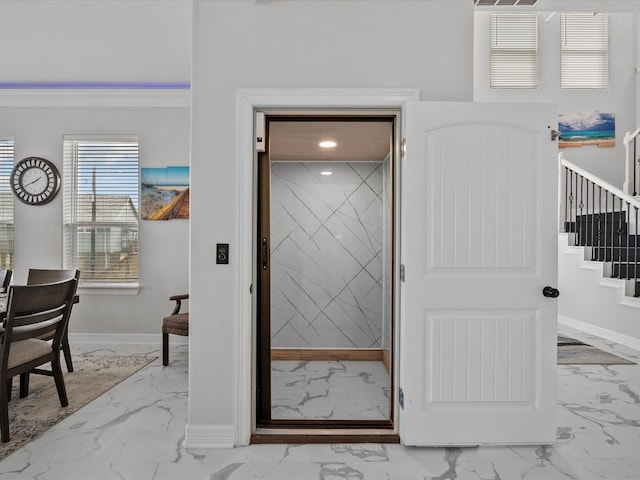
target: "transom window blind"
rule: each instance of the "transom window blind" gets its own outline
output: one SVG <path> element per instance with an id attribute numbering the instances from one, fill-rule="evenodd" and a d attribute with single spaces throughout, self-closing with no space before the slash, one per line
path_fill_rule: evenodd
<path id="1" fill-rule="evenodd" d="M 81 284 L 138 283 L 139 172 L 138 141 L 135 137 L 112 139 L 65 137 L 64 142 L 64 267 L 81 269 Z"/>
<path id="2" fill-rule="evenodd" d="M 14 199 L 10 184 L 10 175 L 14 165 L 14 142 L 12 138 L 4 137 L 0 137 L 0 268 L 5 269 L 13 269 L 14 241 Z"/>
<path id="3" fill-rule="evenodd" d="M 490 88 L 538 88 L 538 13 L 514 14 L 499 14 L 491 14 L 491 44 L 490 67 Z"/>
<path id="4" fill-rule="evenodd" d="M 601 89 L 608 88 L 609 84 L 609 18 L 607 14 L 579 13 L 561 13 L 561 88 L 586 88 Z"/>

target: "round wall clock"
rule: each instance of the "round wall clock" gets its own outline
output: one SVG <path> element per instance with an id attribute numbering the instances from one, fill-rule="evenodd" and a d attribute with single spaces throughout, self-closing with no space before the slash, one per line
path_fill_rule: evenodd
<path id="1" fill-rule="evenodd" d="M 60 175 L 55 165 L 48 160 L 38 157 L 27 157 L 17 162 L 12 171 L 11 176 L 11 186 L 14 193 L 20 201 L 26 204 L 33 205 L 40 205 L 48 203 L 57 195 L 60 185 Z"/>

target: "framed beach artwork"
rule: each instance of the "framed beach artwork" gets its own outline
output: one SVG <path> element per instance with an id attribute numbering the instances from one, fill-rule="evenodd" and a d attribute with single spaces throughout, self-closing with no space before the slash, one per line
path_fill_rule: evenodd
<path id="1" fill-rule="evenodd" d="M 559 115 L 559 129 L 560 133 L 559 144 L 559 148 L 574 147 L 578 147 L 586 145 L 595 145 L 599 147 L 615 147 L 615 115 L 610 113 L 591 112 L 589 113 L 565 113 Z"/>
<path id="2" fill-rule="evenodd" d="M 189 219 L 189 167 L 177 166 L 162 168 L 141 168 L 141 219 L 146 220 Z"/>

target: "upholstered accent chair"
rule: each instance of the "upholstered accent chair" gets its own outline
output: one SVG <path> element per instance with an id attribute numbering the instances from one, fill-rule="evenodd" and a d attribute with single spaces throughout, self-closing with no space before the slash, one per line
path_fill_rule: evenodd
<path id="1" fill-rule="evenodd" d="M 167 366 L 169 362 L 169 334 L 188 336 L 189 332 L 189 312 L 180 313 L 182 301 L 189 298 L 189 294 L 181 294 L 169 297 L 171 301 L 175 301 L 175 305 L 171 314 L 163 318 L 162 326 L 163 358 L 163 365 Z"/>

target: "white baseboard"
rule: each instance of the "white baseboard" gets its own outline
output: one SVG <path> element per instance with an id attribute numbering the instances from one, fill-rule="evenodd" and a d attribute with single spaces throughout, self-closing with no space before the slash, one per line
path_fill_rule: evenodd
<path id="1" fill-rule="evenodd" d="M 187 449 L 191 448 L 195 449 L 200 448 L 204 449 L 217 448 L 233 448 L 235 445 L 235 429 L 233 425 L 191 425 L 187 424 L 186 429 L 185 439 L 182 446 Z"/>
<path id="2" fill-rule="evenodd" d="M 159 345 L 162 343 L 162 333 L 152 334 L 117 334 L 95 333 L 75 333 L 69 332 L 69 342 L 72 344 L 76 343 L 89 344 L 130 344 Z M 170 344 L 188 344 L 188 336 L 170 335 Z"/>
<path id="3" fill-rule="evenodd" d="M 640 339 L 623 334 L 601 327 L 597 326 L 578 320 L 562 315 L 558 315 L 558 323 L 602 338 L 628 347 L 640 351 Z"/>

